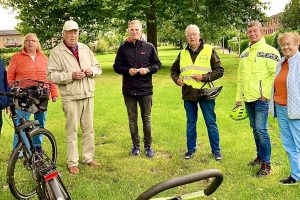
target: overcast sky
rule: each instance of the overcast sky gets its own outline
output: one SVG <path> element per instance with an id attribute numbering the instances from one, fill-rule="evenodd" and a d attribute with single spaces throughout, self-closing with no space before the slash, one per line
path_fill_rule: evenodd
<path id="1" fill-rule="evenodd" d="M 17 20 L 15 19 L 16 13 L 11 10 L 13 9 L 3 9 L 0 5 L 0 30 L 13 30 L 15 27 L 17 23 Z M 283 11 L 286 4 L 289 0 L 263 0 L 261 1 L 267 2 L 271 2 L 270 7 L 271 5 L 271 9 L 265 11 L 268 16 L 271 16 L 278 13 Z"/>

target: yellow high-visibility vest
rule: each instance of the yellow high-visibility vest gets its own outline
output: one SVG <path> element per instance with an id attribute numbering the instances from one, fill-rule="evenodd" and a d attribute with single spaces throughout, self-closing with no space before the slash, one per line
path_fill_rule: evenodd
<path id="1" fill-rule="evenodd" d="M 193 62 L 190 55 L 189 51 L 185 49 L 181 51 L 180 56 L 180 72 L 181 70 L 180 76 L 184 81 L 185 84 L 191 86 L 196 89 L 200 89 L 203 85 L 204 83 L 200 81 L 199 82 L 193 79 L 191 75 L 200 74 L 205 74 L 212 71 L 210 62 L 212 51 L 212 45 L 205 44 L 202 50 L 198 54 L 194 63 Z M 209 89 L 209 86 L 205 85 L 204 88 L 208 87 Z"/>

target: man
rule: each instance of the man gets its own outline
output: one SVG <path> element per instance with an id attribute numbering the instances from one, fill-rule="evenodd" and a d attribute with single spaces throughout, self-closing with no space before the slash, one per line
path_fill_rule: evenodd
<path id="1" fill-rule="evenodd" d="M 271 171 L 270 159 L 271 151 L 271 145 L 267 127 L 268 127 L 268 113 L 269 101 L 271 93 L 271 88 L 276 66 L 280 58 L 279 52 L 274 48 L 268 45 L 262 35 L 262 26 L 260 22 L 256 21 L 251 21 L 247 27 L 247 34 L 250 41 L 250 46 L 242 52 L 239 63 L 237 83 L 236 101 L 236 105 L 241 105 L 241 102 L 244 101 L 248 114 L 255 141 L 257 153 L 257 157 L 249 163 L 250 166 L 254 166 L 260 164 L 260 169 L 257 173 L 257 176 L 267 176 Z"/>
<path id="2" fill-rule="evenodd" d="M 10 90 L 9 85 L 8 87 L 7 74 L 4 64 L 2 62 L 1 57 L 0 60 L 0 92 L 9 92 Z M 3 110 L 7 107 L 8 107 L 11 102 L 11 98 L 10 98 L 7 96 L 0 96 L 0 134 L 1 136 L 1 132 L 3 123 L 2 114 L 2 110 Z"/>
<path id="3" fill-rule="evenodd" d="M 152 97 L 153 91 L 152 78 L 152 74 L 154 74 L 161 68 L 161 64 L 157 54 L 156 50 L 152 44 L 145 41 L 141 38 L 142 34 L 142 24 L 139 20 L 128 21 L 128 28 L 129 38 L 119 47 L 113 67 L 115 72 L 123 75 L 123 85 L 122 89 L 125 103 L 128 115 L 130 132 L 133 145 L 131 153 L 133 157 L 140 154 L 140 138 L 138 132 L 138 123 L 137 125 L 138 114 L 137 103 L 140 107 L 143 125 L 144 139 L 144 145 L 146 156 L 150 158 L 154 156 L 154 152 L 152 146 L 151 119 Z"/>
<path id="4" fill-rule="evenodd" d="M 186 135 L 187 137 L 187 151 L 185 154 L 185 159 L 191 159 L 196 150 L 196 141 L 197 137 L 196 126 L 198 115 L 198 104 L 199 104 L 204 118 L 207 129 L 213 156 L 217 161 L 222 160 L 222 156 L 220 152 L 220 144 L 219 133 L 216 121 L 216 115 L 214 111 L 215 105 L 215 100 L 205 100 L 198 97 L 201 86 L 208 82 L 218 79 L 223 76 L 224 71 L 219 58 L 216 52 L 211 45 L 205 44 L 203 39 L 200 39 L 200 31 L 198 26 L 191 24 L 186 28 L 185 33 L 188 45 L 185 49 L 180 52 L 171 69 L 171 77 L 176 84 L 182 88 L 182 98 L 184 101 L 184 106 L 186 111 L 187 123 Z M 190 76 L 182 76 L 183 71 L 186 75 L 191 70 Z"/>
<path id="5" fill-rule="evenodd" d="M 94 160 L 95 153 L 94 134 L 93 123 L 94 103 L 93 99 L 95 86 L 94 77 L 102 73 L 102 71 L 96 59 L 93 54 L 87 46 L 78 42 L 79 32 L 78 24 L 74 21 L 70 20 L 65 22 L 62 35 L 63 39 L 59 45 L 52 49 L 49 57 L 48 74 L 49 79 L 58 85 L 62 98 L 63 109 L 66 117 L 66 121 L 68 154 L 68 159 L 67 161 L 70 174 L 78 174 L 79 170 L 78 166 L 79 160 L 77 139 L 78 129 L 78 123 L 80 122 L 83 138 L 83 162 L 90 166 L 99 166 L 98 162 Z"/>

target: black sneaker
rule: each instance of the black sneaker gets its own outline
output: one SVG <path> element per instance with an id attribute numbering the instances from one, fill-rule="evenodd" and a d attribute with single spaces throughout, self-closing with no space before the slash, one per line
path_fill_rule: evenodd
<path id="1" fill-rule="evenodd" d="M 254 160 L 249 162 L 248 165 L 251 166 L 261 165 L 262 163 L 261 159 L 258 157 L 257 156 Z"/>
<path id="2" fill-rule="evenodd" d="M 289 176 L 288 178 L 280 180 L 280 184 L 281 183 L 284 185 L 294 185 L 298 183 L 293 177 Z"/>
<path id="3" fill-rule="evenodd" d="M 147 147 L 145 150 L 146 155 L 148 158 L 152 158 L 154 156 L 154 152 L 152 148 L 153 147 Z"/>
<path id="4" fill-rule="evenodd" d="M 270 164 L 266 163 L 263 163 L 262 162 L 261 167 L 257 173 L 255 174 L 259 177 L 266 176 L 270 174 L 271 172 L 271 168 Z"/>
<path id="5" fill-rule="evenodd" d="M 185 157 L 183 158 L 187 159 L 191 159 L 193 157 L 193 153 L 189 151 L 185 153 Z"/>
<path id="6" fill-rule="evenodd" d="M 131 155 L 134 156 L 138 156 L 140 153 L 140 147 L 136 146 L 133 146 L 132 148 Z"/>
<path id="7" fill-rule="evenodd" d="M 213 154 L 214 157 L 216 161 L 221 161 L 223 158 L 220 152 L 217 152 Z"/>

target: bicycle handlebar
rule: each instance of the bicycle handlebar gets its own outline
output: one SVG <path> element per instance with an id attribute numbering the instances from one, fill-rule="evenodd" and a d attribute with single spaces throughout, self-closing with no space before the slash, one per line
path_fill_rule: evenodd
<path id="1" fill-rule="evenodd" d="M 203 171 L 196 173 L 190 174 L 183 176 L 178 177 L 165 181 L 155 185 L 144 192 L 135 200 L 147 200 L 159 193 L 168 189 L 187 184 L 195 182 L 213 177 L 215 177 L 215 178 L 211 184 L 205 189 L 204 188 L 204 193 L 207 197 L 208 196 L 215 192 L 216 190 L 221 184 L 223 180 L 223 176 L 222 172 L 216 169 L 211 169 Z"/>

